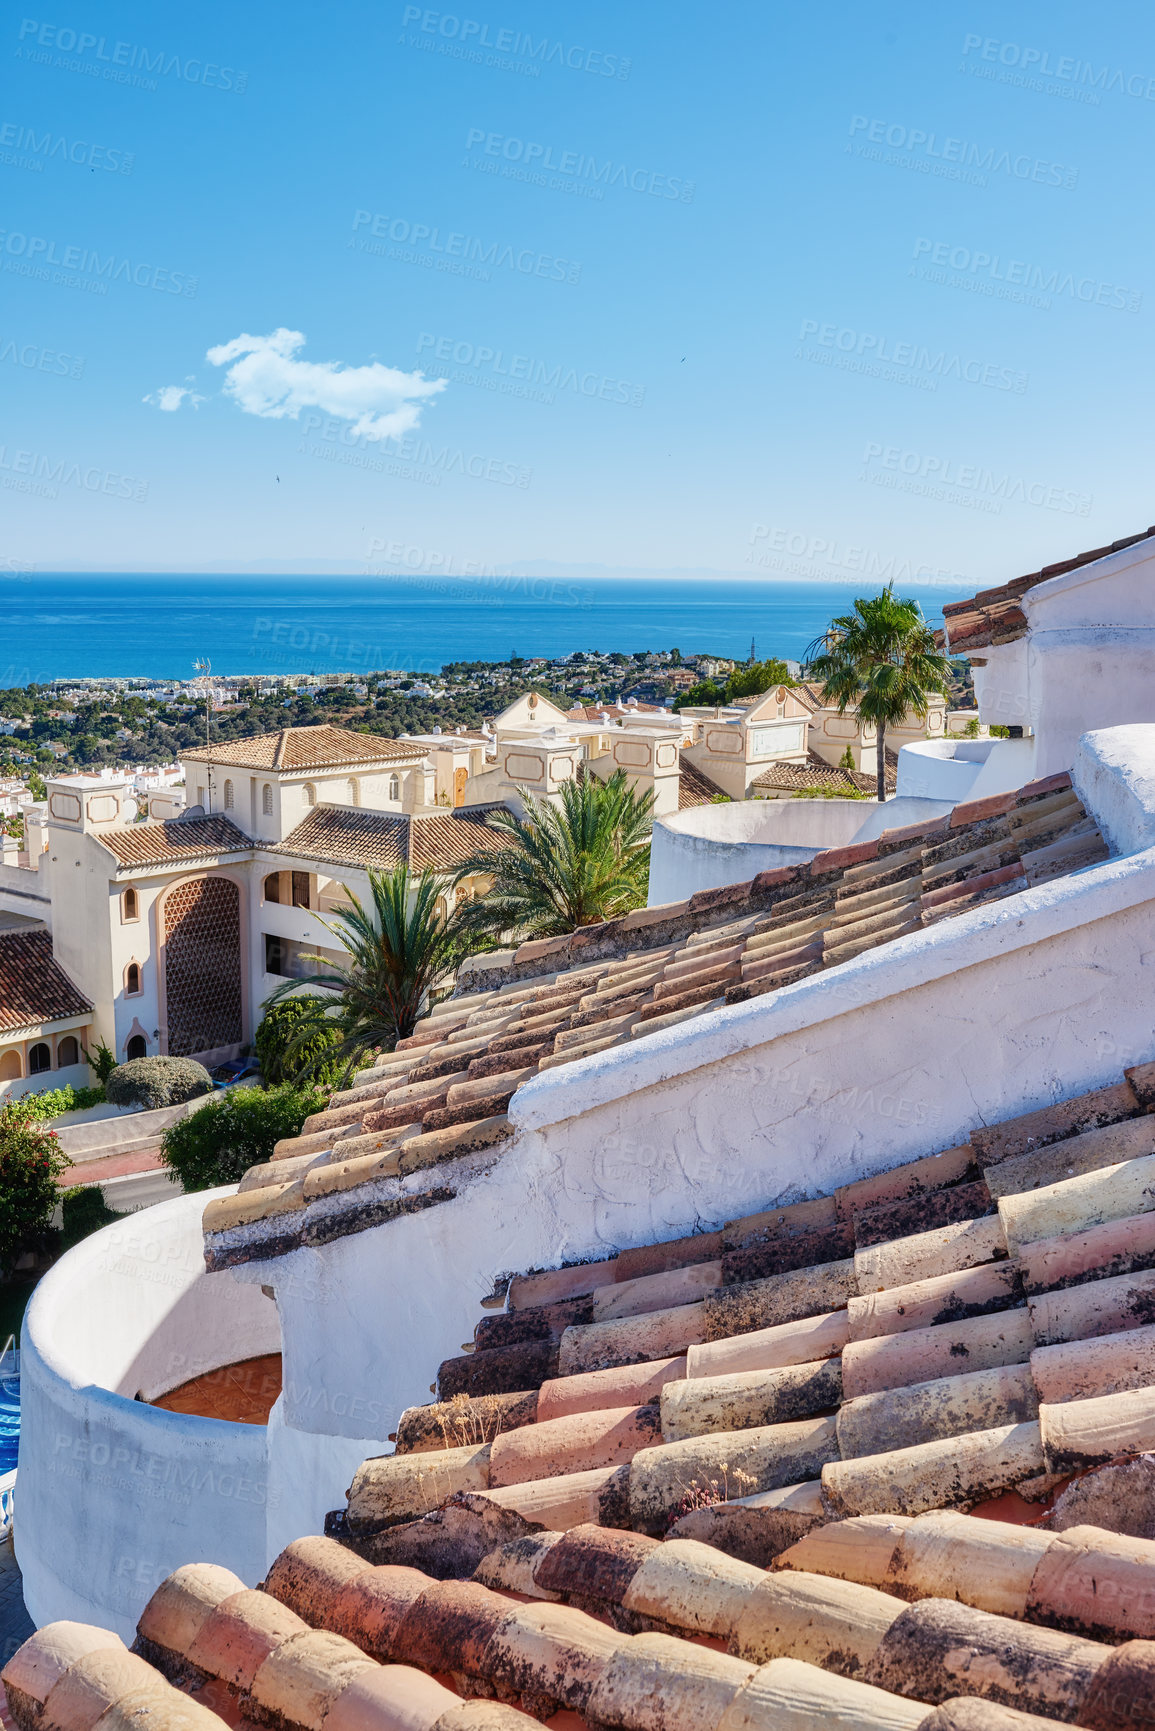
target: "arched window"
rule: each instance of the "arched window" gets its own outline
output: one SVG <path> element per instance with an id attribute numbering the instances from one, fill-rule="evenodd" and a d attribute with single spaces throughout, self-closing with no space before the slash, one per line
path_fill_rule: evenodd
<path id="1" fill-rule="evenodd" d="M 37 1074 L 49 1071 L 52 1067 L 51 1049 L 46 1043 L 41 1042 L 33 1045 L 29 1053 L 29 1074 Z"/>
<path id="2" fill-rule="evenodd" d="M 262 811 L 263 815 L 270 816 L 273 812 L 273 792 L 271 784 L 264 784 L 262 791 Z"/>
<path id="3" fill-rule="evenodd" d="M 20 1079 L 22 1075 L 22 1070 L 20 1053 L 15 1050 L 9 1050 L 0 1057 L 0 1081 Z"/>
<path id="4" fill-rule="evenodd" d="M 316 789 L 313 783 L 304 783 L 304 794 L 305 804 L 310 807 L 315 806 L 316 802 Z"/>
<path id="5" fill-rule="evenodd" d="M 135 961 L 128 965 L 125 975 L 125 993 L 129 996 L 139 995 L 141 990 L 140 967 Z"/>
<path id="6" fill-rule="evenodd" d="M 263 891 L 265 903 L 280 903 L 280 872 L 274 872 L 267 875 L 264 880 Z"/>
<path id="7" fill-rule="evenodd" d="M 80 1056 L 78 1042 L 74 1036 L 68 1035 L 59 1040 L 57 1051 L 57 1066 L 62 1068 L 78 1064 Z"/>
<path id="8" fill-rule="evenodd" d="M 137 891 L 131 886 L 125 889 L 122 894 L 122 923 L 129 923 L 139 919 L 139 901 Z"/>
<path id="9" fill-rule="evenodd" d="M 359 807 L 361 803 L 361 794 L 360 783 L 357 778 L 350 778 L 348 782 L 350 803 L 355 807 Z"/>
<path id="10" fill-rule="evenodd" d="M 234 809 L 235 802 L 234 795 L 234 785 L 231 779 L 226 779 L 224 783 L 224 810 L 230 810 Z"/>
<path id="11" fill-rule="evenodd" d="M 145 1039 L 141 1034 L 131 1036 L 126 1045 L 126 1061 L 147 1057 L 147 1047 Z"/>
<path id="12" fill-rule="evenodd" d="M 400 788 L 399 777 L 395 774 L 390 776 L 389 787 L 389 795 L 390 800 L 398 800 L 400 796 Z"/>

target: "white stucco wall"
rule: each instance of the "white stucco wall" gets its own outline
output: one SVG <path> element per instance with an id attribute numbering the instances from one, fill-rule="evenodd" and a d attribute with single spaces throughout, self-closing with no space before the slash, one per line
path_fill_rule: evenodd
<path id="1" fill-rule="evenodd" d="M 1082 740 L 1073 775 L 1074 784 L 1085 805 L 1095 812 L 1101 829 L 1115 852 L 1125 855 L 1155 846 L 1155 727 L 1127 726 L 1091 732 Z"/>
<path id="2" fill-rule="evenodd" d="M 875 800 L 757 800 L 694 807 L 655 822 L 652 835 L 648 906 L 681 901 L 698 890 L 747 881 L 761 871 L 804 862 L 821 850 L 872 838 L 887 830 L 935 817 L 949 810 L 953 800 L 895 797 L 881 804 Z"/>
<path id="3" fill-rule="evenodd" d="M 1032 727 L 1038 737 L 1035 773 L 1042 777 L 1070 767 L 1079 737 L 1087 731 L 1155 720 L 1151 675 L 1155 660 L 1155 610 L 1151 598 L 1155 581 L 1155 544 L 1149 539 L 1079 569 L 1055 577 L 1026 592 L 1022 605 L 1029 624 L 1026 637 L 977 650 L 972 661 L 976 698 L 983 721 Z"/>
<path id="4" fill-rule="evenodd" d="M 782 1201 L 824 1193 L 844 1182 L 959 1142 L 977 1124 L 990 1123 L 1116 1079 L 1124 1066 L 1155 1056 L 1151 991 L 1136 991 L 1135 958 L 1149 942 L 1155 895 L 1155 852 L 1110 862 L 897 941 L 768 998 L 734 1006 L 536 1079 L 520 1090 L 510 1110 L 520 1129 L 512 1142 L 444 1175 L 460 1188 L 455 1199 L 317 1248 L 234 1270 L 240 1282 L 274 1282 L 286 1341 L 285 1433 L 269 1437 L 273 1454 L 300 1448 L 293 1432 L 364 1436 L 364 1423 L 337 1410 L 342 1395 L 358 1390 L 382 1404 L 387 1431 L 405 1406 L 426 1400 L 438 1362 L 459 1352 L 496 1277 L 671 1237 Z M 316 1503 L 338 1507 L 344 1488 L 335 1469 Z M 290 1382 L 307 1392 L 307 1401 L 290 1401 Z M 298 1480 L 297 1496 L 316 1496 L 315 1487 Z"/>
<path id="5" fill-rule="evenodd" d="M 224 1564 L 254 1584 L 264 1572 L 267 1504 L 265 1428 L 168 1413 L 144 1402 L 204 1371 L 280 1348 L 276 1307 L 256 1288 L 240 1288 L 226 1275 L 204 1273 L 200 1219 L 210 1191 L 166 1202 L 104 1229 L 69 1251 L 36 1288 L 23 1328 L 21 1378 L 22 1409 L 16 1542 L 29 1612 L 38 1624 L 64 1617 L 111 1627 L 130 1641 L 140 1612 L 157 1583 L 182 1563 L 205 1560 Z"/>
<path id="6" fill-rule="evenodd" d="M 1020 788 L 1035 777 L 1035 740 L 1033 736 L 1021 739 L 938 740 L 913 743 L 902 747 L 898 756 L 897 795 L 936 798 L 961 803 Z"/>

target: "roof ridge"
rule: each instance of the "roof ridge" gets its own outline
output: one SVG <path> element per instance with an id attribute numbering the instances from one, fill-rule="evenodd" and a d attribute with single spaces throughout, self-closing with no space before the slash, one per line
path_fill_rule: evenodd
<path id="1" fill-rule="evenodd" d="M 271 768 L 281 768 L 284 755 L 292 728 L 280 729 L 278 743 L 274 750 Z"/>

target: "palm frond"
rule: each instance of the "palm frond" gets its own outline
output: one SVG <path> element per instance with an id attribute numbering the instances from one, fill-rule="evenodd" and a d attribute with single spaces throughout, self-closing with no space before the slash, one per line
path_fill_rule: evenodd
<path id="1" fill-rule="evenodd" d="M 482 874 L 493 881 L 488 893 L 467 904 L 459 911 L 464 930 L 521 938 L 559 935 L 615 916 L 645 903 L 654 795 L 632 789 L 621 770 L 603 782 L 591 776 L 562 784 L 556 802 L 519 789 L 525 815 L 499 810 L 488 815 L 489 825 L 503 837 L 503 845 L 477 851 L 458 869 L 458 880 Z"/>

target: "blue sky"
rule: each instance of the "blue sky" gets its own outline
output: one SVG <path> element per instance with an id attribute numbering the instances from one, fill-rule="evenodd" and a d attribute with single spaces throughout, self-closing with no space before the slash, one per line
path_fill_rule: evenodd
<path id="1" fill-rule="evenodd" d="M 7 410 L 1 457 L 6 562 L 50 569 L 386 569 L 421 552 L 428 569 L 572 569 L 848 576 L 888 563 L 982 585 L 1142 528 L 1153 518 L 1145 393 L 1154 293 L 1151 228 L 1141 202 L 1155 125 L 1155 26 L 1148 6 L 996 5 L 530 5 L 521 0 L 472 0 L 457 14 L 398 4 L 157 8 L 71 0 L 69 10 L 9 16 L 0 41 L 7 72 L 0 157 L 5 192 L 0 358 Z"/>

